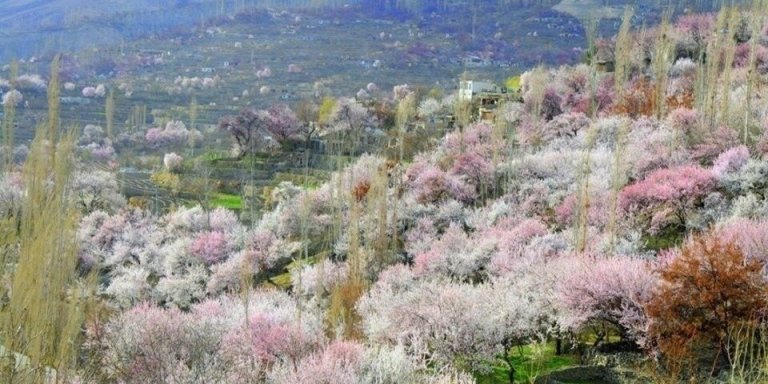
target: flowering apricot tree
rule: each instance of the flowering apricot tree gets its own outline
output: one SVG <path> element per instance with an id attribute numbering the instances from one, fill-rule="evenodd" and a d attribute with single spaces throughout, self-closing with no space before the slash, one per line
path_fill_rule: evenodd
<path id="1" fill-rule="evenodd" d="M 626 211 L 639 211 L 652 217 L 652 224 L 668 222 L 670 216 L 677 218 L 681 226 L 686 227 L 688 213 L 693 209 L 696 202 L 708 194 L 715 186 L 715 178 L 712 171 L 696 165 L 688 165 L 652 171 L 645 179 L 624 188 L 620 195 L 620 205 Z"/>

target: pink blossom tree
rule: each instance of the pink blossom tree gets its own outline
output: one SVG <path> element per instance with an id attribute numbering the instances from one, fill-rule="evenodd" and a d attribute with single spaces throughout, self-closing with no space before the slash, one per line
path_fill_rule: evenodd
<path id="1" fill-rule="evenodd" d="M 335 341 L 326 347 L 322 352 L 318 352 L 300 361 L 295 369 L 287 369 L 275 379 L 279 383 L 286 383 L 318 384 L 327 383 L 350 384 L 361 383 L 365 349 L 361 344 L 348 341 Z"/>
<path id="2" fill-rule="evenodd" d="M 701 123 L 701 119 L 698 111 L 688 108 L 682 107 L 671 111 L 668 115 L 667 120 L 668 123 L 672 129 L 681 133 L 687 137 L 696 133 Z"/>
<path id="3" fill-rule="evenodd" d="M 186 312 L 142 304 L 119 314 L 105 323 L 90 321 L 86 329 L 86 350 L 93 352 L 101 359 L 95 366 L 103 377 L 124 383 L 173 382 L 223 382 L 240 384 L 263 381 L 278 362 L 298 364 L 300 360 L 318 350 L 325 342 L 322 330 L 322 316 L 319 312 L 304 310 L 300 323 L 295 316 L 298 303 L 284 292 L 264 290 L 249 293 L 246 309 L 241 299 L 231 297 L 209 300 L 196 305 Z"/>
<path id="4" fill-rule="evenodd" d="M 734 54 L 734 60 L 733 65 L 737 68 L 745 68 L 751 65 L 752 55 L 752 45 L 747 42 L 737 45 Z M 754 63 L 758 72 L 764 75 L 768 70 L 768 48 L 767 48 L 761 44 L 755 44 Z"/>
<path id="5" fill-rule="evenodd" d="M 79 234 L 81 269 L 87 271 L 98 266 L 102 275 L 100 289 L 116 307 L 129 308 L 143 301 L 183 308 L 187 308 L 209 296 L 217 295 L 234 284 L 238 284 L 246 273 L 257 274 L 263 270 L 259 261 L 287 257 L 283 251 L 288 252 L 293 248 L 270 237 L 267 246 L 256 245 L 252 238 L 232 213 L 219 208 L 206 213 L 201 207 L 180 208 L 176 211 L 159 217 L 139 210 L 122 210 L 110 215 L 101 211 L 94 211 L 82 220 Z M 214 278 L 223 286 L 213 289 L 209 286 Z M 230 267 L 222 269 L 225 264 Z"/>
<path id="6" fill-rule="evenodd" d="M 150 128 L 145 135 L 145 139 L 148 145 L 153 148 L 158 148 L 177 145 L 175 146 L 186 144 L 191 133 L 181 121 L 170 121 L 163 127 Z"/>
<path id="7" fill-rule="evenodd" d="M 251 108 L 245 108 L 236 116 L 225 116 L 220 119 L 218 125 L 219 129 L 228 133 L 233 137 L 236 143 L 238 152 L 238 158 L 274 147 L 277 143 L 273 135 L 269 130 L 270 120 L 269 114 L 263 111 L 258 111 Z"/>
<path id="8" fill-rule="evenodd" d="M 465 202 L 472 201 L 496 185 L 495 165 L 503 160 L 501 145 L 493 136 L 493 127 L 484 121 L 468 125 L 462 132 L 452 132 L 444 137 L 432 159 L 425 156 L 418 156 L 406 172 L 406 178 L 418 201 L 427 202 L 433 202 L 449 196 L 457 200 Z"/>
<path id="9" fill-rule="evenodd" d="M 406 177 L 409 193 L 413 195 L 417 202 L 424 203 L 429 203 L 438 202 L 450 197 L 454 198 L 460 201 L 470 201 L 477 197 L 474 186 L 467 185 L 464 180 L 453 175 L 450 175 L 438 167 L 424 162 L 415 162 L 406 172 Z"/>
<path id="10" fill-rule="evenodd" d="M 718 179 L 722 179 L 725 175 L 737 172 L 744 167 L 749 159 L 749 151 L 747 147 L 743 145 L 730 149 L 720 154 L 715 160 L 712 167 L 712 172 Z"/>
<path id="11" fill-rule="evenodd" d="M 298 119 L 295 113 L 286 104 L 275 104 L 266 111 L 267 115 L 266 128 L 278 141 L 284 141 L 296 134 L 300 132 L 301 127 Z"/>
<path id="12" fill-rule="evenodd" d="M 364 345 L 354 341 L 335 340 L 320 350 L 304 358 L 296 365 L 284 362 L 275 367 L 269 374 L 269 381 L 278 384 L 321 384 L 332 383 L 347 384 L 410 383 L 425 383 L 434 384 L 443 383 L 458 384 L 475 382 L 470 375 L 453 369 L 445 369 L 449 372 L 435 373 L 427 368 L 425 358 L 418 353 L 421 347 L 418 342 L 407 346 L 400 344 L 394 346 L 382 345 Z"/>
<path id="13" fill-rule="evenodd" d="M 297 323 L 278 318 L 268 313 L 257 313 L 250 316 L 243 325 L 234 327 L 224 335 L 222 342 L 226 347 L 224 354 L 234 360 L 244 359 L 241 363 L 247 364 L 250 360 L 254 360 L 257 366 L 266 370 L 282 359 L 285 359 L 292 364 L 296 364 L 306 355 L 319 346 L 321 337 L 309 334 Z M 254 376 L 258 379 L 260 376 L 257 371 Z"/>
<path id="14" fill-rule="evenodd" d="M 219 231 L 209 231 L 198 234 L 197 236 L 192 242 L 189 249 L 192 254 L 200 259 L 208 265 L 220 262 L 225 258 L 230 251 L 229 247 L 231 242 L 227 239 L 227 235 Z"/>
<path id="15" fill-rule="evenodd" d="M 566 329 L 577 332 L 594 325 L 599 331 L 603 322 L 610 324 L 617 330 L 623 339 L 634 341 L 642 345 L 644 341 L 644 332 L 647 322 L 643 308 L 651 296 L 657 279 L 652 272 L 653 265 L 648 261 L 628 256 L 599 257 L 587 255 L 576 255 L 563 259 L 570 267 L 569 273 L 563 275 L 557 284 L 556 293 L 556 303 L 560 310 L 558 321 L 560 325 Z M 595 343 L 602 342 L 603 331 L 597 332 L 601 336 Z"/>
<path id="16" fill-rule="evenodd" d="M 432 243 L 429 250 L 415 256 L 414 261 L 414 270 L 417 275 L 443 276 L 460 281 L 479 281 L 485 268 L 492 256 L 495 246 L 494 241 L 478 241 L 469 237 L 457 223 L 452 223 L 440 238 Z"/>
<path id="17" fill-rule="evenodd" d="M 670 216 L 675 218 L 684 229 L 687 223 L 687 217 L 698 201 L 712 191 L 715 186 L 715 177 L 711 171 L 696 165 L 689 165 L 671 168 L 661 169 L 652 172 L 644 179 L 626 187 L 620 192 L 619 203 L 624 212 L 640 212 L 653 217 L 655 222 L 660 223 L 667 222 Z"/>
<path id="18" fill-rule="evenodd" d="M 743 254 L 746 259 L 759 261 L 763 263 L 768 263 L 768 222 L 763 218 L 755 220 L 754 219 L 732 219 L 721 224 L 715 229 L 715 234 L 727 243 L 731 243 L 737 246 Z M 768 271 L 764 271 L 764 274 L 768 276 Z"/>
<path id="19" fill-rule="evenodd" d="M 476 153 L 466 153 L 461 155 L 455 160 L 453 165 L 449 171 L 450 176 L 451 175 L 463 176 L 468 183 L 479 188 L 479 187 L 492 185 L 494 173 L 493 165 L 486 159 Z"/>
<path id="20" fill-rule="evenodd" d="M 699 55 L 703 54 L 703 50 L 707 42 L 714 32 L 715 20 L 713 14 L 692 14 L 681 16 L 677 21 L 675 27 L 682 37 L 681 41 L 676 48 L 678 57 L 687 57 L 698 60 Z"/>

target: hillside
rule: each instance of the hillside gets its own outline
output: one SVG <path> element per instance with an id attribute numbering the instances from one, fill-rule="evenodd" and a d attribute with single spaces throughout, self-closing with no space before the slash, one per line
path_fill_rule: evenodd
<path id="1" fill-rule="evenodd" d="M 76 86 L 62 95 L 74 101 L 85 87 L 103 84 L 109 89 L 122 88 L 117 93 L 116 122 L 126 122 L 137 107 L 166 111 L 188 106 L 193 96 L 205 107 L 199 121 L 214 124 L 220 116 L 247 105 L 264 106 L 277 102 L 293 103 L 320 95 L 352 96 L 371 82 L 386 90 L 401 82 L 444 92 L 453 90 L 460 76 L 501 82 L 535 65 L 576 63 L 583 59 L 587 37 L 581 19 L 553 10 L 553 3 L 479 2 L 475 8 L 461 2 L 446 2 L 446 8 L 410 11 L 368 6 L 292 8 L 285 10 L 252 8 L 236 2 L 191 1 L 154 4 L 139 2 L 108 2 L 86 7 L 75 0 L 56 2 L 4 1 L 4 34 L 0 36 L 1 57 L 27 58 L 40 54 L 37 61 L 22 63 L 20 73 L 46 74 L 51 52 L 65 52 L 65 79 Z M 104 124 L 103 98 L 72 108 L 64 107 L 62 119 L 78 124 Z M 30 135 L 37 114 L 44 114 L 45 99 L 30 93 L 28 106 L 21 110 L 22 126 Z M 650 6 L 638 8 L 633 24 L 650 25 L 659 19 L 660 7 Z M 598 36 L 610 36 L 618 26 L 615 19 L 607 19 L 599 24 Z M 176 83 L 200 82 L 206 78 L 216 79 L 214 88 Z M 298 6 L 306 2 L 273 2 Z M 0 77 L 10 76 L 6 66 Z"/>
<path id="2" fill-rule="evenodd" d="M 105 46 L 180 27 L 188 27 L 202 19 L 216 16 L 220 11 L 215 0 L 166 1 L 161 2 L 144 0 L 121 1 L 115 0 L 98 1 L 68 0 L 47 1 L 43 0 L 13 0 L 0 2 L 0 60 L 20 59 L 36 55 L 44 55 L 54 51 L 63 52 L 77 50 L 93 46 Z"/>
<path id="3" fill-rule="evenodd" d="M 345 384 L 682 383 L 768 383 L 768 106 L 768 3 L 678 15 L 657 24 L 658 8 L 625 9 L 620 22 L 602 21 L 589 52 L 575 43 L 584 38 L 580 19 L 559 13 L 543 2 L 509 9 L 515 2 L 387 1 L 374 8 L 251 9 L 210 19 L 187 29 L 157 34 L 118 45 L 26 60 L 2 69 L 3 102 L 0 201 L 0 382 L 83 384 L 122 383 Z M 590 2 L 593 11 L 615 12 L 608 3 Z M 481 76 L 509 86 L 505 91 L 476 79 Z M 567 3 L 575 17 L 585 14 Z"/>
<path id="4" fill-rule="evenodd" d="M 256 9 L 292 10 L 321 9 L 328 10 L 330 14 L 344 14 L 346 10 L 358 8 L 365 10 L 362 18 L 395 18 L 400 21 L 419 21 L 436 14 L 471 15 L 478 20 L 478 24 L 516 24 L 530 16 L 524 9 L 552 9 L 580 18 L 616 18 L 622 7 L 630 3 L 623 0 L 604 2 L 541 1 L 487 1 L 465 2 L 458 1 L 426 2 L 417 1 L 397 2 L 374 0 L 341 1 L 263 0 L 182 0 L 159 2 L 143 0 L 129 1 L 112 0 L 95 2 L 83 0 L 46 1 L 42 0 L 13 0 L 0 3 L 0 60 L 19 59 L 93 47 L 100 47 L 128 42 L 155 34 L 184 31 L 194 25 L 204 23 L 211 18 L 229 17 Z M 674 11 L 713 10 L 714 1 L 686 1 L 675 4 Z M 669 7 L 653 1 L 630 2 L 645 14 L 652 14 Z M 521 36 L 539 29 L 529 26 L 519 30 Z M 534 60 L 548 62 L 549 58 L 533 57 Z"/>

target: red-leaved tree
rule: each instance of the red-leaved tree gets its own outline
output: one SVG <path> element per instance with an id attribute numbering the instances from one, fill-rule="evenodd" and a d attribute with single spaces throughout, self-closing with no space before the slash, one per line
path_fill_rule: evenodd
<path id="1" fill-rule="evenodd" d="M 737 244 L 725 240 L 715 232 L 691 239 L 660 268 L 660 282 L 654 295 L 646 306 L 646 313 L 650 321 L 648 331 L 649 339 L 662 355 L 668 365 L 686 364 L 695 369 L 701 366 L 714 368 L 728 365 L 727 341 L 735 326 L 748 322 L 763 321 L 767 302 L 768 285 L 763 275 L 764 261 L 752 258 L 747 258 Z"/>

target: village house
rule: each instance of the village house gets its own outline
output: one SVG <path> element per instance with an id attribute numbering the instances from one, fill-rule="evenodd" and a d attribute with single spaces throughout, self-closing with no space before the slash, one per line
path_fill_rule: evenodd
<path id="1" fill-rule="evenodd" d="M 500 87 L 489 81 L 484 81 L 464 80 L 460 82 L 458 94 L 459 100 L 466 101 L 472 103 L 473 109 L 477 111 L 479 120 L 493 120 L 495 117 L 495 111 L 507 94 L 506 88 Z"/>

